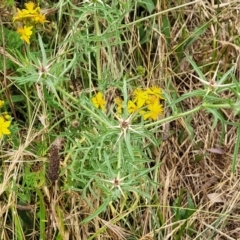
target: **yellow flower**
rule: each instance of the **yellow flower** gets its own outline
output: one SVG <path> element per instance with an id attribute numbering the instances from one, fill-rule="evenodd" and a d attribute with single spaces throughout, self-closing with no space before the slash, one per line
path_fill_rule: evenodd
<path id="1" fill-rule="evenodd" d="M 96 108 L 101 108 L 103 111 L 105 108 L 106 102 L 103 97 L 103 94 L 100 92 L 98 92 L 95 97 L 94 97 L 91 99 L 93 103 Z"/>
<path id="2" fill-rule="evenodd" d="M 20 38 L 26 42 L 28 44 L 30 44 L 30 41 L 29 40 L 32 34 L 32 30 L 30 30 L 34 27 L 33 26 L 29 26 L 29 27 L 24 26 L 23 28 L 17 28 L 17 32 L 22 35 L 21 36 Z"/>
<path id="3" fill-rule="evenodd" d="M 116 105 L 117 114 L 120 115 L 122 112 L 123 107 L 122 100 L 120 97 L 116 97 L 114 100 L 114 102 Z"/>
<path id="4" fill-rule="evenodd" d="M 141 107 L 140 107 L 132 101 L 130 101 L 132 100 L 128 101 L 128 112 L 131 113 L 138 111 Z"/>
<path id="5" fill-rule="evenodd" d="M 47 20 L 46 19 L 45 15 L 40 14 L 36 14 L 34 17 L 34 21 L 37 23 L 42 23 L 42 24 L 46 22 L 50 22 Z"/>
<path id="6" fill-rule="evenodd" d="M 2 135 L 9 135 L 11 133 L 8 128 L 9 127 L 11 122 L 9 121 L 5 121 L 3 117 L 1 115 L 0 118 L 0 137 L 1 139 Z"/>
<path id="7" fill-rule="evenodd" d="M 35 3 L 34 3 L 30 1 L 31 2 L 25 3 L 25 7 L 26 9 L 21 10 L 26 13 L 34 15 L 35 14 L 39 13 L 40 11 L 40 7 L 36 7 L 35 9 Z"/>
<path id="8" fill-rule="evenodd" d="M 26 13 L 22 12 L 21 10 L 17 9 L 18 12 L 16 16 L 14 17 L 13 18 L 13 22 L 16 21 L 20 21 L 24 19 L 25 17 L 26 19 Z M 28 13 L 27 16 L 29 16 Z"/>
<path id="9" fill-rule="evenodd" d="M 38 15 L 40 14 L 40 7 L 36 7 L 35 9 L 35 4 L 32 2 L 27 2 L 29 3 L 25 3 L 25 5 L 26 9 L 21 10 L 17 9 L 18 11 L 16 16 L 14 17 L 13 18 L 13 22 L 16 21 L 23 21 L 25 19 L 34 18 Z"/>
<path id="10" fill-rule="evenodd" d="M 2 100 L 0 100 L 0 108 L 4 105 L 4 101 Z"/>
<path id="11" fill-rule="evenodd" d="M 157 87 L 158 86 L 154 86 L 150 88 L 147 88 L 146 93 L 147 91 L 147 94 L 156 96 L 157 98 L 165 100 L 164 99 L 163 95 L 162 97 L 162 92 L 161 88 Z"/>
<path id="12" fill-rule="evenodd" d="M 138 108 L 140 108 L 144 105 L 146 101 L 148 96 L 146 91 L 143 90 L 138 88 L 139 89 L 135 89 L 133 92 L 134 97 L 133 100 L 134 103 L 137 103 Z"/>
<path id="13" fill-rule="evenodd" d="M 157 120 L 159 115 L 161 115 L 163 113 L 163 109 L 162 105 L 157 102 L 154 103 L 149 105 L 148 106 L 148 110 L 149 110 L 148 112 L 144 114 L 144 120 L 148 119 L 148 118 L 153 120 Z"/>
<path id="14" fill-rule="evenodd" d="M 147 101 L 146 99 L 146 104 L 149 105 L 156 103 L 155 102 L 159 103 L 159 97 L 158 97 L 154 95 L 149 94 L 148 97 Z"/>

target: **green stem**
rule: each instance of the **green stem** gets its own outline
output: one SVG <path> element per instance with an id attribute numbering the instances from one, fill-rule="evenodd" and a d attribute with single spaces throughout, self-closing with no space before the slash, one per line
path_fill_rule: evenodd
<path id="1" fill-rule="evenodd" d="M 235 143 L 233 158 L 232 165 L 232 174 L 235 173 L 237 164 L 239 151 L 240 141 L 240 125 L 238 125 L 237 131 L 237 135 Z"/>
<path id="2" fill-rule="evenodd" d="M 144 125 L 144 129 L 145 128 L 153 127 L 157 125 L 160 125 L 165 123 L 170 122 L 177 119 L 188 115 L 193 113 L 197 112 L 203 108 L 218 108 L 216 109 L 223 108 L 231 108 L 233 107 L 229 104 L 215 104 L 203 103 L 203 104 L 198 106 L 195 108 L 188 111 L 171 116 L 160 120 L 156 122 L 154 122 Z M 138 126 L 140 127 L 136 127 L 136 130 L 143 127 L 143 126 Z"/>
<path id="3" fill-rule="evenodd" d="M 97 45 L 96 52 L 96 63 L 97 69 L 98 81 L 102 80 L 101 69 L 100 53 L 101 45 L 99 39 L 98 41 L 98 37 L 99 37 L 101 33 L 100 32 L 99 23 L 98 21 L 97 10 L 95 11 L 94 20 L 95 30 L 97 38 L 96 47 Z"/>
<path id="4" fill-rule="evenodd" d="M 16 239 L 22 240 L 26 239 L 24 237 L 24 234 L 22 226 L 24 224 L 22 224 L 16 209 L 13 207 L 11 207 L 12 212 L 12 216 L 14 225 L 14 232 Z"/>
<path id="5" fill-rule="evenodd" d="M 216 104 L 204 103 L 201 105 L 205 108 L 212 108 L 216 109 L 225 108 L 232 108 L 232 105 L 225 103 L 227 104 Z"/>
<path id="6" fill-rule="evenodd" d="M 46 223 L 45 225 L 46 219 L 46 211 L 44 203 L 43 196 L 40 190 L 36 188 L 36 191 L 39 197 L 40 204 L 39 207 L 40 205 L 39 213 L 39 217 L 40 233 L 40 239 L 46 239 L 46 235 L 45 233 L 46 227 L 45 229 L 46 225 L 45 227 Z"/>
<path id="7" fill-rule="evenodd" d="M 144 127 L 145 128 L 153 127 L 157 125 L 161 125 L 165 123 L 170 122 L 177 119 L 188 115 L 199 111 L 199 110 L 203 108 L 203 106 L 201 105 L 195 108 L 185 112 L 174 115 L 160 120 L 159 121 L 150 123 L 143 126 L 136 127 L 135 130 L 139 129 Z"/>
<path id="8" fill-rule="evenodd" d="M 120 171 L 122 163 L 122 156 L 121 152 L 122 154 L 121 140 L 120 138 L 119 140 L 119 146 L 118 159 L 117 166 L 117 170 Z"/>
<path id="9" fill-rule="evenodd" d="M 28 97 L 29 96 L 28 91 L 26 84 L 24 84 L 24 87 L 26 99 L 27 110 L 27 114 L 28 118 L 27 119 L 27 123 L 30 123 L 31 118 L 32 114 L 30 103 L 29 101 L 30 101 Z"/>

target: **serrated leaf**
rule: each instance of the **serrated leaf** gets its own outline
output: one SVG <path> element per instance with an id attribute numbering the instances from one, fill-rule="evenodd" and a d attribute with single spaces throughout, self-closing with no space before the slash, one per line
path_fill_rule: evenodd
<path id="1" fill-rule="evenodd" d="M 139 5 L 146 9 L 150 14 L 151 14 L 154 9 L 155 9 L 155 5 L 153 1 L 151 0 L 146 0 L 144 1 L 139 1 Z"/>

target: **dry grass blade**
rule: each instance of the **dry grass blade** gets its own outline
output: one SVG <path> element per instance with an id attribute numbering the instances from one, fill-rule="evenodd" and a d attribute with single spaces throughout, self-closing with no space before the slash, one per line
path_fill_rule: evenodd
<path id="1" fill-rule="evenodd" d="M 102 219 L 99 220 L 107 227 L 107 231 L 111 237 L 112 240 L 126 240 L 129 235 L 130 237 L 130 233 L 123 228 Z"/>

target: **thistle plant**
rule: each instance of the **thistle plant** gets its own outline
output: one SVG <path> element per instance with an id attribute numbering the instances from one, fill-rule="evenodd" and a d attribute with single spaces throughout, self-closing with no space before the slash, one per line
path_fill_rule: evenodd
<path id="1" fill-rule="evenodd" d="M 234 181 L 234 174 L 238 168 L 240 137 L 239 112 L 240 93 L 238 64 L 233 65 L 235 53 L 229 47 L 237 49 L 238 36 L 227 37 L 227 31 L 221 34 L 224 15 L 211 19 L 212 13 L 221 11 L 221 6 L 231 6 L 232 2 L 211 6 L 203 1 L 195 8 L 197 1 L 182 1 L 174 7 L 174 1 L 72 1 L 49 1 L 26 2 L 11 19 L 12 25 L 4 25 L 2 35 L 14 36 L 19 44 L 16 48 L 7 39 L 0 49 L 4 78 L 1 99 L 10 99 L 16 116 L 13 120 L 7 112 L 8 102 L 0 101 L 0 138 L 9 142 L 2 141 L 0 191 L 3 202 L 0 234 L 1 238 L 24 239 L 29 236 L 36 239 L 61 239 L 78 237 L 82 239 L 116 239 L 111 232 L 116 232 L 120 239 L 170 239 L 192 239 L 202 237 L 207 239 L 220 222 L 225 227 L 239 199 L 237 193 L 225 213 L 210 213 L 214 207 L 207 208 L 205 182 L 220 169 L 221 173 L 216 191 L 226 184 L 238 186 Z M 218 163 L 226 163 L 225 159 L 207 158 L 206 149 L 216 149 L 215 145 L 229 142 L 233 151 L 231 179 L 226 179 L 229 173 L 219 168 Z M 217 37 L 237 41 L 224 47 L 224 52 L 220 54 L 222 41 L 210 38 L 211 34 L 218 32 Z M 51 25 L 43 12 L 53 11 Z M 212 215 L 198 225 L 202 213 Z M 44 36 L 44 23 L 53 30 Z M 193 30 L 195 24 L 202 25 L 201 14 L 208 22 Z M 224 231 L 220 230 L 212 238 L 219 239 Z M 209 43 L 216 49 L 210 55 Z M 223 65 L 219 59 L 228 54 Z M 229 188 L 225 191 L 226 198 L 230 196 Z M 202 52 L 195 47 L 206 46 Z M 215 225 L 210 222 L 219 215 Z M 201 182 L 201 175 L 204 183 L 196 187 L 196 183 Z M 202 57 L 202 61 L 198 60 L 200 54 L 207 54 Z M 41 3 L 47 8 L 43 11 L 40 7 Z M 195 44 L 191 43 L 201 40 L 200 35 L 205 39 Z M 204 167 L 211 170 L 205 172 Z M 209 31 L 203 36 L 208 27 Z"/>

